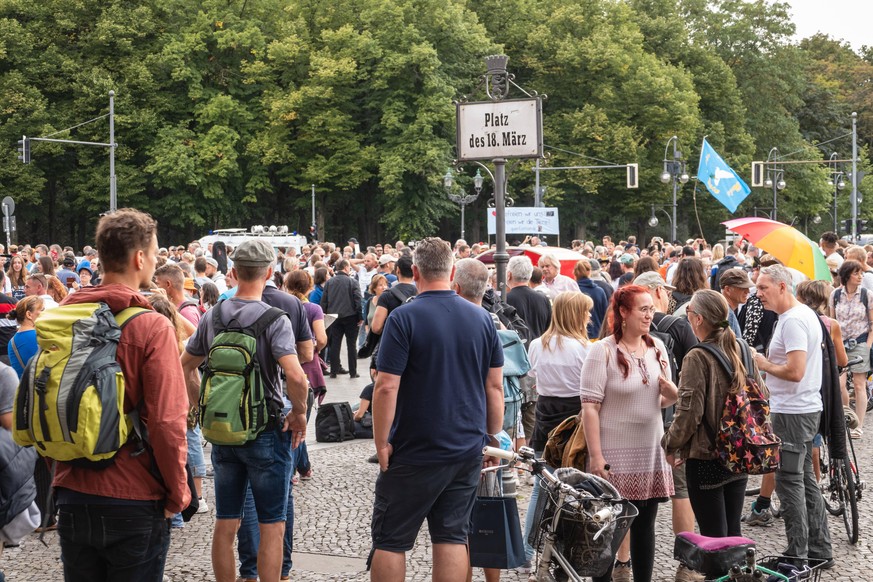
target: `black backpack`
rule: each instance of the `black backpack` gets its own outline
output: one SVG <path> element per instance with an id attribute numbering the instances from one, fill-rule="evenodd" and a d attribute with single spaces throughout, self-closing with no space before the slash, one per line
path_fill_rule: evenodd
<path id="1" fill-rule="evenodd" d="M 355 427 L 352 409 L 348 402 L 339 402 L 335 403 L 325 403 L 319 406 L 316 416 L 315 426 L 316 442 L 341 442 L 355 438 Z"/>
<path id="2" fill-rule="evenodd" d="M 710 280 L 710 289 L 720 292 L 720 277 L 726 270 L 743 265 L 733 256 L 729 256 L 721 260 L 717 265 L 716 272 L 711 275 Z"/>
<path id="3" fill-rule="evenodd" d="M 653 321 L 653 326 L 649 333 L 650 335 L 659 339 L 664 343 L 666 350 L 666 357 L 671 369 L 671 379 L 674 384 L 678 385 L 679 370 L 679 363 L 675 356 L 675 340 L 669 331 L 678 320 L 676 316 L 665 315 L 656 326 Z M 662 417 L 665 429 L 671 425 L 675 411 L 675 404 L 663 409 L 662 410 Z"/>
<path id="4" fill-rule="evenodd" d="M 676 344 L 675 340 L 669 331 L 678 320 L 676 316 L 665 315 L 656 326 L 653 321 L 653 328 L 649 331 L 650 335 L 657 338 L 663 342 L 667 351 L 666 357 L 671 367 L 672 374 L 671 379 L 674 383 L 678 384 L 679 363 L 675 356 L 675 348 Z"/>
<path id="5" fill-rule="evenodd" d="M 529 346 L 531 341 L 535 338 L 532 331 L 514 307 L 498 299 L 492 288 L 488 289 L 483 297 L 482 306 L 491 313 L 495 314 L 506 329 L 516 331 L 521 339 L 525 347 Z"/>

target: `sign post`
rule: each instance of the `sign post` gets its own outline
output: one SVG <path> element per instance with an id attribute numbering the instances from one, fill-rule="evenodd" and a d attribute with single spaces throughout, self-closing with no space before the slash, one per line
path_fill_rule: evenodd
<path id="1" fill-rule="evenodd" d="M 514 77 L 506 69 L 509 57 L 505 55 L 492 55 L 485 58 L 486 72 L 482 79 L 489 102 L 457 102 L 457 139 L 458 163 L 469 161 L 477 164 L 488 172 L 494 183 L 494 207 L 496 227 L 496 251 L 494 257 L 497 272 L 498 294 L 505 301 L 506 268 L 509 258 L 506 248 L 505 198 L 506 190 L 506 161 L 510 158 L 541 158 L 543 151 L 542 124 L 542 98 L 536 94 L 532 95 L 514 83 Z M 527 98 L 508 100 L 510 86 L 514 86 L 524 93 Z M 480 160 L 490 159 L 494 165 L 494 174 Z"/>
<path id="2" fill-rule="evenodd" d="M 14 221 L 14 215 L 15 205 L 14 200 L 9 196 L 7 196 L 2 199 L 2 205 L 4 230 L 6 234 L 6 251 L 8 254 L 11 244 L 11 239 L 12 225 Z"/>

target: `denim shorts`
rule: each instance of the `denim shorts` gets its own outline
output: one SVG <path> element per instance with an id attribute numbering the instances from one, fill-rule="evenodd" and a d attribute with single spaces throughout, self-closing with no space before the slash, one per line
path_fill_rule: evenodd
<path id="1" fill-rule="evenodd" d="M 201 478 L 206 476 L 206 470 L 205 457 L 203 449 L 201 431 L 199 424 L 192 429 L 187 429 L 188 461 L 192 468 L 193 477 L 199 477 Z"/>
<path id="2" fill-rule="evenodd" d="M 480 457 L 446 465 L 415 466 L 391 463 L 388 470 L 379 474 L 376 484 L 373 516 L 371 525 L 374 549 L 393 552 L 405 552 L 411 550 L 423 522 L 427 518 L 432 543 L 467 544 L 469 521 L 481 475 L 482 461 Z"/>
<path id="3" fill-rule="evenodd" d="M 257 439 L 241 446 L 213 445 L 211 458 L 214 472 L 216 519 L 241 519 L 246 491 L 246 484 L 250 482 L 259 523 L 265 524 L 285 521 L 292 466 L 291 431 L 269 430 L 259 435 Z"/>

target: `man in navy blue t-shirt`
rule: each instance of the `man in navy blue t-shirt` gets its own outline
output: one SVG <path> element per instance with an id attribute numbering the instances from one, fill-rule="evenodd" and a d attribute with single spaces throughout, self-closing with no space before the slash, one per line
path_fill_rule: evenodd
<path id="1" fill-rule="evenodd" d="M 416 298 L 391 312 L 386 322 L 377 361 L 378 374 L 373 399 L 374 439 L 381 470 L 376 485 L 372 526 L 374 553 L 370 579 L 389 582 L 405 580 L 405 552 L 411 550 L 423 520 L 427 518 L 433 549 L 434 569 L 446 579 L 465 579 L 468 567 L 467 543 L 468 525 L 482 466 L 482 447 L 502 428 L 504 403 L 502 381 L 503 351 L 490 314 L 451 291 L 453 260 L 450 245 L 437 237 L 420 240 L 414 251 L 413 277 L 419 292 Z"/>

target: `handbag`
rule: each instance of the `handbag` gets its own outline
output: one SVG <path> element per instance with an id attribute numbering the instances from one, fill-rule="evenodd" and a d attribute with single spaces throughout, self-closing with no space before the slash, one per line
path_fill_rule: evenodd
<path id="1" fill-rule="evenodd" d="M 370 330 L 369 329 L 364 343 L 357 353 L 358 359 L 370 357 L 373 353 L 381 338 L 381 334 L 377 334 Z"/>
<path id="2" fill-rule="evenodd" d="M 470 531 L 468 536 L 470 561 L 471 566 L 484 568 L 509 569 L 519 567 L 525 563 L 524 547 L 517 506 L 515 497 L 499 497 L 499 476 L 496 471 L 483 476 L 483 481 L 472 511 Z"/>

